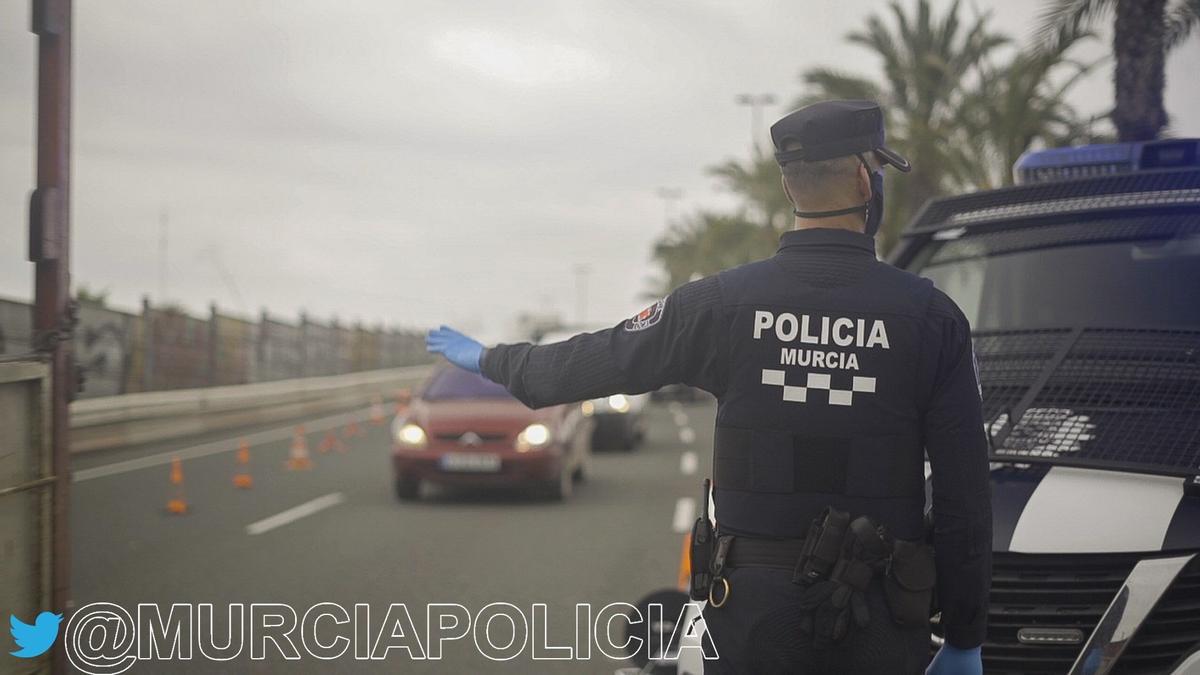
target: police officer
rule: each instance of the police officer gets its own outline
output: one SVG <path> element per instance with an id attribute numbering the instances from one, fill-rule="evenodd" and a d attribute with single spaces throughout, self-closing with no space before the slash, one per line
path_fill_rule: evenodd
<path id="1" fill-rule="evenodd" d="M 489 348 L 444 326 L 427 337 L 427 348 L 502 385 L 531 408 L 682 383 L 706 390 L 717 397 L 713 478 L 720 561 L 703 619 L 720 658 L 706 663 L 706 673 L 899 673 L 981 674 L 980 648 L 986 628 L 991 536 L 987 451 L 969 325 L 959 308 L 929 281 L 877 261 L 873 240 L 883 213 L 883 168 L 909 171 L 909 162 L 884 145 L 883 111 L 871 101 L 824 101 L 792 112 L 770 128 L 785 190 L 795 209 L 795 228 L 783 235 L 775 256 L 684 285 L 636 316 L 612 328 L 549 345 L 503 344 Z M 918 553 L 925 536 L 926 459 L 932 469 L 932 548 L 927 565 L 878 548 L 899 541 Z M 935 581 L 945 643 L 929 663 L 928 589 Z M 913 596 L 919 611 L 902 607 Z"/>

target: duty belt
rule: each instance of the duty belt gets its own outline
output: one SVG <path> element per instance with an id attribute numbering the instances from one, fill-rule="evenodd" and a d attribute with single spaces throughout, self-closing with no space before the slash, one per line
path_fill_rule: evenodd
<path id="1" fill-rule="evenodd" d="M 732 568 L 770 568 L 792 571 L 792 582 L 805 588 L 798 603 L 806 614 L 807 630 L 816 644 L 830 644 L 843 638 L 852 622 L 860 627 L 867 625 L 869 614 L 864 596 L 874 577 L 882 572 L 885 598 L 894 622 L 903 626 L 925 626 L 931 614 L 931 599 L 935 576 L 932 548 L 923 542 L 893 539 L 864 515 L 852 520 L 848 513 L 827 507 L 811 524 L 805 538 L 777 539 L 716 533 L 706 529 L 703 546 L 693 546 L 693 572 L 704 570 L 700 575 L 693 574 L 693 599 L 707 599 L 711 608 L 721 608 L 729 599 L 732 589 L 725 572 Z M 707 552 L 702 561 L 696 555 L 698 551 Z M 698 523 L 709 524 L 706 513 Z"/>
<path id="2" fill-rule="evenodd" d="M 792 570 L 803 552 L 805 539 L 764 539 L 736 536 L 734 539 L 725 562 L 726 567 L 732 568 L 749 567 L 759 567 Z"/>

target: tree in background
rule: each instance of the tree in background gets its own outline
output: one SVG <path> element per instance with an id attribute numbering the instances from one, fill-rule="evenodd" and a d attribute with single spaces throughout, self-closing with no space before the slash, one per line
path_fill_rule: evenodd
<path id="1" fill-rule="evenodd" d="M 886 253 L 919 207 L 928 199 L 956 191 L 989 188 L 1011 183 L 1011 165 L 1029 147 L 1064 145 L 1090 137 L 1090 121 L 1080 117 L 1066 101 L 1070 88 L 1097 65 L 1080 63 L 1069 56 L 1073 45 L 1092 36 L 1077 25 L 1065 27 L 1033 47 L 1017 50 L 1006 36 L 992 31 L 986 13 L 963 23 L 958 1 L 936 16 L 927 0 L 917 0 L 909 14 L 899 2 L 892 2 L 885 15 L 871 14 L 863 30 L 850 32 L 847 41 L 875 52 L 881 62 L 879 81 L 824 67 L 809 68 L 800 75 L 804 90 L 795 107 L 825 99 L 875 99 L 885 106 L 889 145 L 911 160 L 915 168 L 908 174 L 889 172 L 884 224 L 878 238 L 879 252 Z M 791 226 L 791 208 L 780 188 L 779 170 L 770 153 L 757 152 L 749 163 L 730 160 L 708 170 L 744 202 L 741 212 L 733 216 L 701 212 L 672 228 L 655 247 L 654 256 L 666 272 L 665 291 L 698 276 L 771 255 L 780 233 Z M 745 233 L 746 241 L 735 241 L 737 232 Z"/>
<path id="2" fill-rule="evenodd" d="M 772 154 L 764 153 L 756 146 L 751 163 L 744 164 L 732 159 L 708 169 L 708 173 L 719 179 L 723 188 L 741 197 L 750 217 L 757 223 L 766 228 L 771 228 L 780 233 L 789 228 L 793 221 L 793 207 L 782 190 L 780 170 Z"/>
<path id="3" fill-rule="evenodd" d="M 745 213 L 727 215 L 702 211 L 671 226 L 666 235 L 655 244 L 652 257 L 659 263 L 666 275 L 652 295 L 659 296 L 693 279 L 711 275 L 725 269 L 770 255 L 776 249 L 779 231 L 773 227 L 753 220 Z"/>
<path id="4" fill-rule="evenodd" d="M 1051 0 L 1043 18 L 1041 30 L 1049 39 L 1064 30 L 1077 32 L 1112 14 L 1114 19 L 1113 37 L 1115 105 L 1110 115 L 1120 141 L 1139 141 L 1155 139 L 1169 122 L 1163 101 L 1165 85 L 1165 63 L 1167 51 L 1184 40 L 1200 22 L 1200 0 Z"/>
<path id="5" fill-rule="evenodd" d="M 979 65 L 976 83 L 966 92 L 958 119 L 959 128 L 954 138 L 962 149 L 954 157 L 961 163 L 951 169 L 957 189 L 987 189 L 1011 185 L 1015 182 L 1012 168 L 1022 153 L 1037 145 L 1052 147 L 1109 140 L 1106 135 L 1094 133 L 1095 118 L 1083 118 L 1067 102 L 1067 94 L 1079 81 L 1092 72 L 1102 61 L 1084 63 L 1071 58 L 1068 53 L 1077 43 L 1095 37 L 1074 27 L 1064 27 L 1049 41 L 1035 49 L 1021 50 L 997 68 L 986 58 Z"/>
<path id="6" fill-rule="evenodd" d="M 107 306 L 111 291 L 107 288 L 96 290 L 85 284 L 78 284 L 76 291 L 76 301 L 83 303 L 87 303 L 98 306 L 103 307 Z"/>
<path id="7" fill-rule="evenodd" d="M 928 199 L 965 186 L 961 169 L 970 163 L 970 151 L 955 139 L 963 139 L 961 117 L 982 62 L 1010 39 L 990 30 L 988 14 L 966 23 L 961 22 L 959 1 L 951 4 L 941 16 L 935 15 L 928 0 L 918 0 L 910 16 L 898 1 L 889 3 L 889 15 L 871 14 L 864 30 L 850 32 L 846 41 L 872 51 L 880 59 L 881 82 L 820 67 L 806 70 L 801 76 L 806 89 L 797 104 L 832 98 L 869 98 L 881 102 L 887 116 L 888 144 L 913 162 L 913 172 L 905 174 L 890 173 L 883 228 L 880 233 L 879 251 L 887 251 L 908 219 Z"/>

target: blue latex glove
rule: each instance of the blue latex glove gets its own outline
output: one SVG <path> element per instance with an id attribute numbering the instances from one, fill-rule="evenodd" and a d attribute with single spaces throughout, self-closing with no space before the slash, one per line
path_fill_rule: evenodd
<path id="1" fill-rule="evenodd" d="M 483 352 L 483 345 L 477 341 L 444 325 L 439 328 L 428 333 L 426 339 L 427 351 L 445 356 L 450 362 L 459 367 L 477 374 L 481 373 L 481 360 Z"/>
<path id="2" fill-rule="evenodd" d="M 925 671 L 926 675 L 982 675 L 981 648 L 977 647 L 972 649 L 959 649 L 946 642 L 938 651 Z"/>

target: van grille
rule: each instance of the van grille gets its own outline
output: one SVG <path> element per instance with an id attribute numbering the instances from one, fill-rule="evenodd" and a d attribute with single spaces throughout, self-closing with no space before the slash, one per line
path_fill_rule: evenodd
<path id="1" fill-rule="evenodd" d="M 1083 645 L 1030 645 L 1019 642 L 1016 635 L 1021 628 L 1074 628 L 1082 631 L 1085 643 L 1137 561 L 1137 555 L 1039 555 L 1008 553 L 996 553 L 994 559 L 987 639 L 983 647 L 984 670 L 989 675 L 1046 675 L 1067 673 Z"/>
<path id="2" fill-rule="evenodd" d="M 984 672 L 988 675 L 1065 675 L 1138 560 L 1145 556 L 1138 554 L 1024 554 L 1007 552 L 994 555 L 987 638 L 983 646 Z M 1113 671 L 1114 675 L 1148 675 L 1167 672 L 1171 665 L 1200 645 L 1200 557 L 1187 566 L 1160 600 L 1131 641 Z M 1021 628 L 1077 628 L 1084 636 L 1082 643 L 1070 645 L 1021 644 L 1016 635 Z"/>

